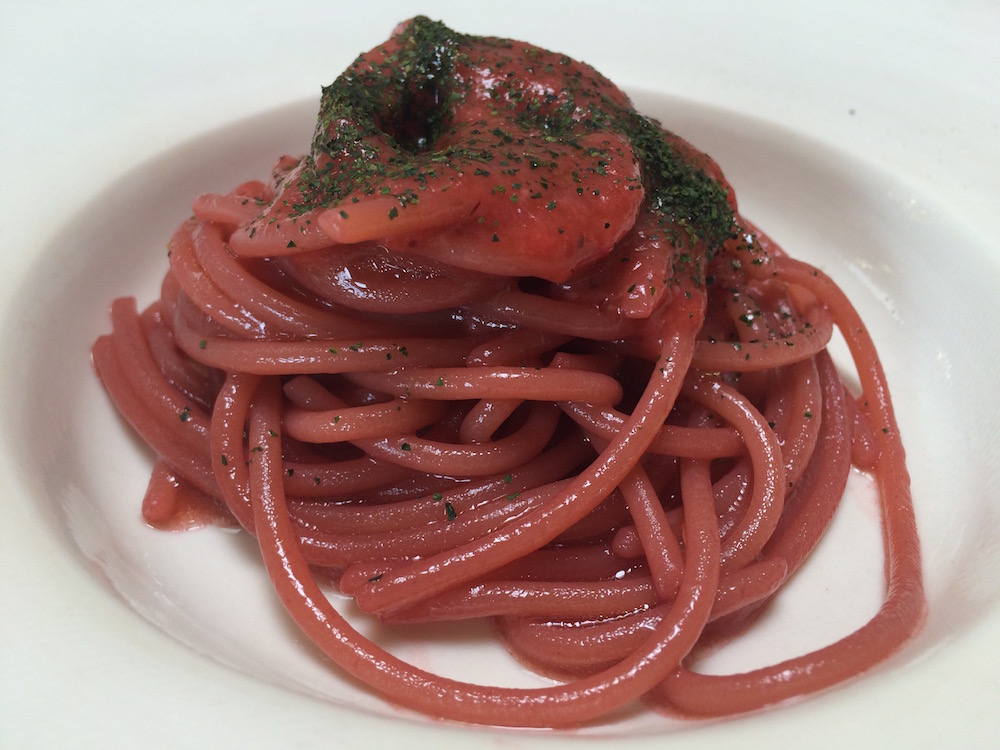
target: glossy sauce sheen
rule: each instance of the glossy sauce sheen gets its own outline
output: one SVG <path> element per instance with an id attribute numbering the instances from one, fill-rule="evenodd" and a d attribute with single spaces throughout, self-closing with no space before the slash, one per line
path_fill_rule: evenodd
<path id="1" fill-rule="evenodd" d="M 247 230 L 247 241 L 266 237 L 308 248 L 314 237 L 304 223 L 314 219 L 330 242 L 352 244 L 376 240 L 391 251 L 428 258 L 466 269 L 563 281 L 583 266 L 607 255 L 635 222 L 643 204 L 654 206 L 666 229 L 675 234 L 700 233 L 719 243 L 732 228 L 732 211 L 725 192 L 678 139 L 670 144 L 656 124 L 636 114 L 624 93 L 584 63 L 527 44 L 459 34 L 438 23 L 420 17 L 403 26 L 388 42 L 358 59 L 332 86 L 326 88 L 311 154 L 289 172 L 273 203 Z"/>
<path id="2" fill-rule="evenodd" d="M 905 456 L 882 367 L 865 325 L 838 286 L 818 269 L 788 256 L 738 212 L 735 196 L 712 159 L 633 110 L 624 94 L 585 64 L 519 42 L 463 35 L 419 17 L 356 62 L 326 90 L 310 153 L 280 157 L 269 180 L 245 182 L 226 194 L 201 195 L 174 234 L 159 298 L 141 312 L 131 297 L 112 303 L 112 332 L 93 344 L 94 367 L 116 406 L 158 456 L 142 508 L 155 527 L 178 530 L 207 520 L 238 525 L 255 537 L 277 597 L 292 618 L 333 664 L 389 701 L 441 719 L 504 726 L 563 727 L 592 723 L 636 700 L 674 715 L 715 716 L 745 712 L 825 689 L 891 656 L 922 623 L 925 600 Z M 871 473 L 879 489 L 884 526 L 886 597 L 878 613 L 856 632 L 815 651 L 735 676 L 694 672 L 700 651 L 751 626 L 820 541 L 843 493 L 853 465 Z M 532 690 L 453 680 L 405 662 L 356 631 L 327 597 L 330 580 L 367 616 L 401 624 L 491 618 L 511 655 L 555 682 Z M 860 393 L 849 392 L 825 348 L 839 329 L 854 361 Z"/>

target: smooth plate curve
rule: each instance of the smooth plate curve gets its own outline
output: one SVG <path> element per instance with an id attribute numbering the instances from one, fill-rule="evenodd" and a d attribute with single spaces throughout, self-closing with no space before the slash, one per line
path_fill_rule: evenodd
<path id="1" fill-rule="evenodd" d="M 122 178 L 74 218 L 41 255 L 20 292 L 28 315 L 8 337 L 24 365 L 7 386 L 25 395 L 23 412 L 6 415 L 22 426 L 18 462 L 46 506 L 53 532 L 82 556 L 94 575 L 144 617 L 185 645 L 254 678 L 362 712 L 353 716 L 381 732 L 424 719 L 400 713 L 340 677 L 294 630 L 272 596 L 253 544 L 244 536 L 216 528 L 171 535 L 144 527 L 138 511 L 151 460 L 111 409 L 91 371 L 87 347 L 107 326 L 107 306 L 114 296 L 135 294 L 143 305 L 152 299 L 166 266 L 164 243 L 193 195 L 266 174 L 270 155 L 293 151 L 312 127 L 313 103 L 288 106 L 208 134 L 167 153 Z M 992 460 L 990 444 L 970 447 L 959 438 L 967 428 L 991 424 L 989 410 L 969 395 L 988 390 L 992 368 L 982 368 L 981 354 L 957 346 L 950 334 L 963 320 L 982 315 L 996 273 L 980 247 L 928 204 L 869 165 L 767 123 L 652 93 L 638 92 L 637 104 L 716 157 L 736 187 L 744 212 L 795 255 L 818 264 L 842 283 L 869 325 L 885 359 L 911 461 L 918 518 L 925 547 L 930 616 L 923 634 L 873 676 L 808 700 L 804 704 L 851 701 L 850 691 L 870 680 L 889 692 L 899 680 L 935 679 L 918 668 L 920 657 L 943 647 L 996 612 L 1000 587 L 978 561 L 998 553 L 994 478 L 976 469 Z M 758 628 L 712 656 L 701 668 L 717 672 L 747 670 L 822 645 L 858 627 L 878 609 L 882 587 L 877 508 L 866 479 L 857 474 L 829 537 Z M 450 676 L 497 684 L 542 685 L 505 656 L 484 625 L 422 628 L 413 633 L 372 625 L 359 618 L 360 626 L 405 658 Z M 618 739 L 701 729 L 711 736 L 717 727 L 674 721 L 631 709 L 579 733 Z M 955 273 L 941 279 L 935 262 L 945 247 L 962 256 Z M 48 331 L 44 348 L 33 344 L 35 331 Z M 775 722 L 787 708 L 766 712 Z"/>
<path id="2" fill-rule="evenodd" d="M 992 387 L 1000 350 L 992 331 L 1000 269 L 993 216 L 1000 192 L 995 170 L 1000 112 L 994 89 L 1000 16 L 992 4 L 974 0 L 867 3 L 637 3 L 609 18 L 572 3 L 468 5 L 427 0 L 425 10 L 457 28 L 529 39 L 592 61 L 618 83 L 637 83 L 636 102 L 716 157 L 736 186 L 743 210 L 794 254 L 832 273 L 860 307 L 883 353 L 910 458 L 931 608 L 925 629 L 898 657 L 852 683 L 789 706 L 719 722 L 673 722 L 635 711 L 578 732 L 498 732 L 431 722 L 387 707 L 334 675 L 283 620 L 247 539 L 217 530 L 174 535 L 148 531 L 137 514 L 150 458 L 111 412 L 89 369 L 88 343 L 107 327 L 107 303 L 118 293 L 150 300 L 166 265 L 164 244 L 196 194 L 265 175 L 275 155 L 302 150 L 309 137 L 313 104 L 286 104 L 314 91 L 357 52 L 374 44 L 413 9 L 403 2 L 351 7 L 349 24 L 327 4 L 303 1 L 274 16 L 272 5 L 180 2 L 161 12 L 96 3 L 79 10 L 43 1 L 6 10 L 0 29 L 0 139 L 5 167 L 2 295 L 6 313 L 0 326 L 1 550 L 3 611 L 0 624 L 0 747 L 36 747 L 379 747 L 403 743 L 412 748 L 561 748 L 592 744 L 625 748 L 700 747 L 989 746 L 1000 732 L 1000 522 L 995 500 L 1000 494 L 1000 404 Z M 830 535 L 756 634 L 712 656 L 705 670 L 740 669 L 829 641 L 861 624 L 877 607 L 881 596 L 879 535 L 870 488 L 857 476 Z M 494 680 L 528 685 L 533 681 L 490 642 L 488 628 L 464 628 L 425 647 L 392 631 L 376 633 L 404 655 L 447 672 L 477 678 L 485 661 Z M 724 21 L 726 44 L 713 44 Z"/>

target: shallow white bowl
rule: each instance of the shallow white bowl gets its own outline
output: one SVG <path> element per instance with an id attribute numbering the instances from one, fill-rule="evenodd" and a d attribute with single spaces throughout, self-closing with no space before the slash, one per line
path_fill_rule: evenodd
<path id="1" fill-rule="evenodd" d="M 335 672 L 295 631 L 272 595 L 254 545 L 246 536 L 214 528 L 172 535 L 144 527 L 138 509 L 152 459 L 111 409 L 90 368 L 88 345 L 108 327 L 107 306 L 116 295 L 137 295 L 142 305 L 152 299 L 166 267 L 164 244 L 175 224 L 187 215 L 191 196 L 267 174 L 273 156 L 296 151 L 308 140 L 315 104 L 293 104 L 214 131 L 144 163 L 95 197 L 38 256 L 14 303 L 23 313 L 4 333 L 5 353 L 19 353 L 4 372 L 4 389 L 23 396 L 2 415 L 6 431 L 17 430 L 14 463 L 57 537 L 104 588 L 175 640 L 256 680 L 327 701 L 332 716 L 342 712 L 354 723 L 388 734 L 432 727 L 449 737 L 468 730 L 439 725 L 390 707 Z M 636 104 L 716 157 L 736 187 L 744 211 L 792 254 L 815 263 L 839 280 L 861 311 L 879 345 L 896 399 L 913 475 L 915 504 L 924 545 L 930 613 L 925 629 L 895 659 L 847 685 L 785 708 L 723 723 L 674 722 L 635 708 L 575 734 L 644 743 L 663 734 L 727 735 L 741 724 L 804 722 L 816 706 L 866 719 L 869 706 L 938 679 L 927 661 L 959 644 L 997 614 L 1000 583 L 984 560 L 995 560 L 1000 546 L 1000 513 L 995 502 L 996 444 L 968 436 L 987 435 L 997 419 L 997 402 L 986 400 L 998 361 L 996 344 L 971 346 L 954 332 L 990 314 L 998 260 L 933 205 L 872 165 L 766 122 L 656 94 L 636 91 Z M 862 625 L 879 607 L 883 586 L 878 513 L 872 488 L 857 474 L 834 525 L 817 552 L 758 628 L 714 655 L 702 668 L 718 672 L 746 670 L 822 645 Z M 543 684 L 516 665 L 494 642 L 487 625 L 397 630 L 355 620 L 404 657 L 448 675 L 496 684 Z M 528 742 L 532 734 L 496 732 L 514 743 Z M 941 257 L 948 256 L 948 274 L 941 273 Z"/>

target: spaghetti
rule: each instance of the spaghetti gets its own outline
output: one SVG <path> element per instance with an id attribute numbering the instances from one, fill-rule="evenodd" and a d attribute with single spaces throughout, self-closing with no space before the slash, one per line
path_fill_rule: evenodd
<path id="1" fill-rule="evenodd" d="M 168 529 L 209 522 L 237 524 L 256 537 L 276 592 L 291 616 L 336 665 L 389 700 L 429 715 L 482 724 L 548 727 L 585 724 L 636 698 L 687 717 L 743 712 L 831 686 L 888 657 L 918 628 L 925 609 L 919 553 L 903 450 L 881 364 L 863 324 L 843 293 L 822 272 L 788 256 L 739 215 L 731 188 L 711 159 L 633 110 L 624 94 L 584 64 L 522 43 L 461 35 L 423 17 L 402 25 L 326 89 L 310 154 L 279 159 L 271 179 L 200 197 L 170 242 L 170 265 L 157 300 L 140 312 L 131 297 L 112 303 L 112 330 L 92 346 L 97 373 L 117 407 L 158 455 L 142 508 L 149 523 Z M 705 637 L 736 634 L 766 605 L 814 548 L 836 508 L 853 464 L 872 473 L 880 486 L 889 590 L 878 614 L 859 631 L 819 651 L 739 676 L 705 676 L 685 667 Z M 526 665 L 557 680 L 549 688 L 521 689 L 475 685 L 429 674 L 363 638 L 332 606 L 321 585 L 330 580 L 372 616 L 399 623 L 493 617 L 504 645 Z M 836 327 L 853 355 L 862 392 L 850 394 L 825 349 Z"/>

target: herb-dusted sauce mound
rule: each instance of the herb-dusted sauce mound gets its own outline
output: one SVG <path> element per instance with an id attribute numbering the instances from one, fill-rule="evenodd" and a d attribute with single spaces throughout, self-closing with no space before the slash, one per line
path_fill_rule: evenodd
<path id="1" fill-rule="evenodd" d="M 273 243 L 284 250 L 375 242 L 389 252 L 426 258 L 460 268 L 510 276 L 533 276 L 559 282 L 608 253 L 636 224 L 641 212 L 653 215 L 640 222 L 648 234 L 654 226 L 672 244 L 711 252 L 734 233 L 734 217 L 728 188 L 709 159 L 634 110 L 625 94 L 596 70 L 569 57 L 517 41 L 461 34 L 422 16 L 399 26 L 388 41 L 358 58 L 324 93 L 310 153 L 286 173 L 274 200 L 234 243 Z"/>

